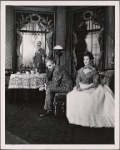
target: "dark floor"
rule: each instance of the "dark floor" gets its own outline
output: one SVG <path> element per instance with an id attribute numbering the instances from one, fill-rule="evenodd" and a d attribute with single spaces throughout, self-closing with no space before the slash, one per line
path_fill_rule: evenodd
<path id="1" fill-rule="evenodd" d="M 21 144 L 22 141 L 24 145 L 25 144 L 27 143 L 34 144 L 114 144 L 114 129 L 112 128 L 91 128 L 74 125 L 69 124 L 66 118 L 67 117 L 61 117 L 57 118 L 53 116 L 45 117 L 39 117 L 39 115 L 42 111 L 43 109 L 44 101 L 43 99 L 39 99 L 39 101 L 30 102 L 30 103 L 26 100 L 27 101 L 18 102 L 20 103 L 13 101 L 13 102 L 8 98 L 10 98 L 8 94 L 10 90 L 6 90 L 5 114 L 5 119 L 6 137 L 6 144 L 10 144 L 10 142 L 13 144 Z M 12 141 L 10 141 L 10 136 L 14 137 Z"/>
<path id="2" fill-rule="evenodd" d="M 8 144 L 30 144 L 17 136 L 6 130 L 5 133 L 5 143 Z"/>

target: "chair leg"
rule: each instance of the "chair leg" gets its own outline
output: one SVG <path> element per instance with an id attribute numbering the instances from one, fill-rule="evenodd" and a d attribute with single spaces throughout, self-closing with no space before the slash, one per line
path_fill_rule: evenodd
<path id="1" fill-rule="evenodd" d="M 57 114 L 57 104 L 54 100 L 53 104 L 54 108 L 54 116 L 58 115 Z"/>
<path id="2" fill-rule="evenodd" d="M 65 107 L 65 103 L 63 101 L 62 106 L 62 111 L 64 114 L 66 110 Z"/>

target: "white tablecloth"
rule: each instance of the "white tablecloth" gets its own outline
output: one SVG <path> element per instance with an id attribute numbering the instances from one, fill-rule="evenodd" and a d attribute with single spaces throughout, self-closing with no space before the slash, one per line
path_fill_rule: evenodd
<path id="1" fill-rule="evenodd" d="M 44 84 L 46 81 L 46 75 L 45 73 L 39 74 L 30 74 L 28 75 L 24 73 L 25 74 L 21 73 L 23 74 L 11 74 L 8 88 L 11 89 L 36 89 L 42 86 L 44 86 Z"/>

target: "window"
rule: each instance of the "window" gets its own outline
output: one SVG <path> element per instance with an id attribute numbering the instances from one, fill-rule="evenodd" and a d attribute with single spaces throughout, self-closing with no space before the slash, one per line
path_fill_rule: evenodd
<path id="1" fill-rule="evenodd" d="M 86 22 L 85 20 L 85 23 L 87 27 L 87 29 L 86 29 L 88 34 L 87 35 L 85 40 L 87 44 L 87 50 L 91 52 L 92 52 L 92 53 L 94 57 L 94 65 L 97 66 L 99 65 L 100 49 L 100 47 L 98 39 L 99 39 L 98 36 L 99 38 L 100 29 L 100 25 L 96 24 L 93 24 L 95 23 L 91 20 L 87 20 Z"/>
<path id="2" fill-rule="evenodd" d="M 96 68 L 100 71 L 104 70 L 105 66 L 105 45 L 104 47 L 105 39 L 104 41 L 105 37 L 105 15 L 106 7 L 101 7 L 95 7 L 89 8 L 91 7 L 86 7 L 85 9 L 77 10 L 73 12 L 72 13 L 72 19 L 71 23 L 72 31 L 72 38 L 71 36 L 72 43 L 71 48 L 72 46 L 72 63 L 71 70 L 73 78 L 75 78 L 77 70 L 84 66 L 83 59 L 84 52 L 87 50 L 91 52 L 93 52 L 92 53 L 94 57 L 94 62 L 93 62 Z"/>

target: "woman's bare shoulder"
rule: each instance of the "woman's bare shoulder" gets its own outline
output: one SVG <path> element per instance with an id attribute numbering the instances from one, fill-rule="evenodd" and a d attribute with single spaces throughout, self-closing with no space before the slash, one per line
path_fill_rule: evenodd
<path id="1" fill-rule="evenodd" d="M 81 67 L 77 72 L 78 74 L 82 72 L 81 71 L 83 70 L 83 67 Z"/>

